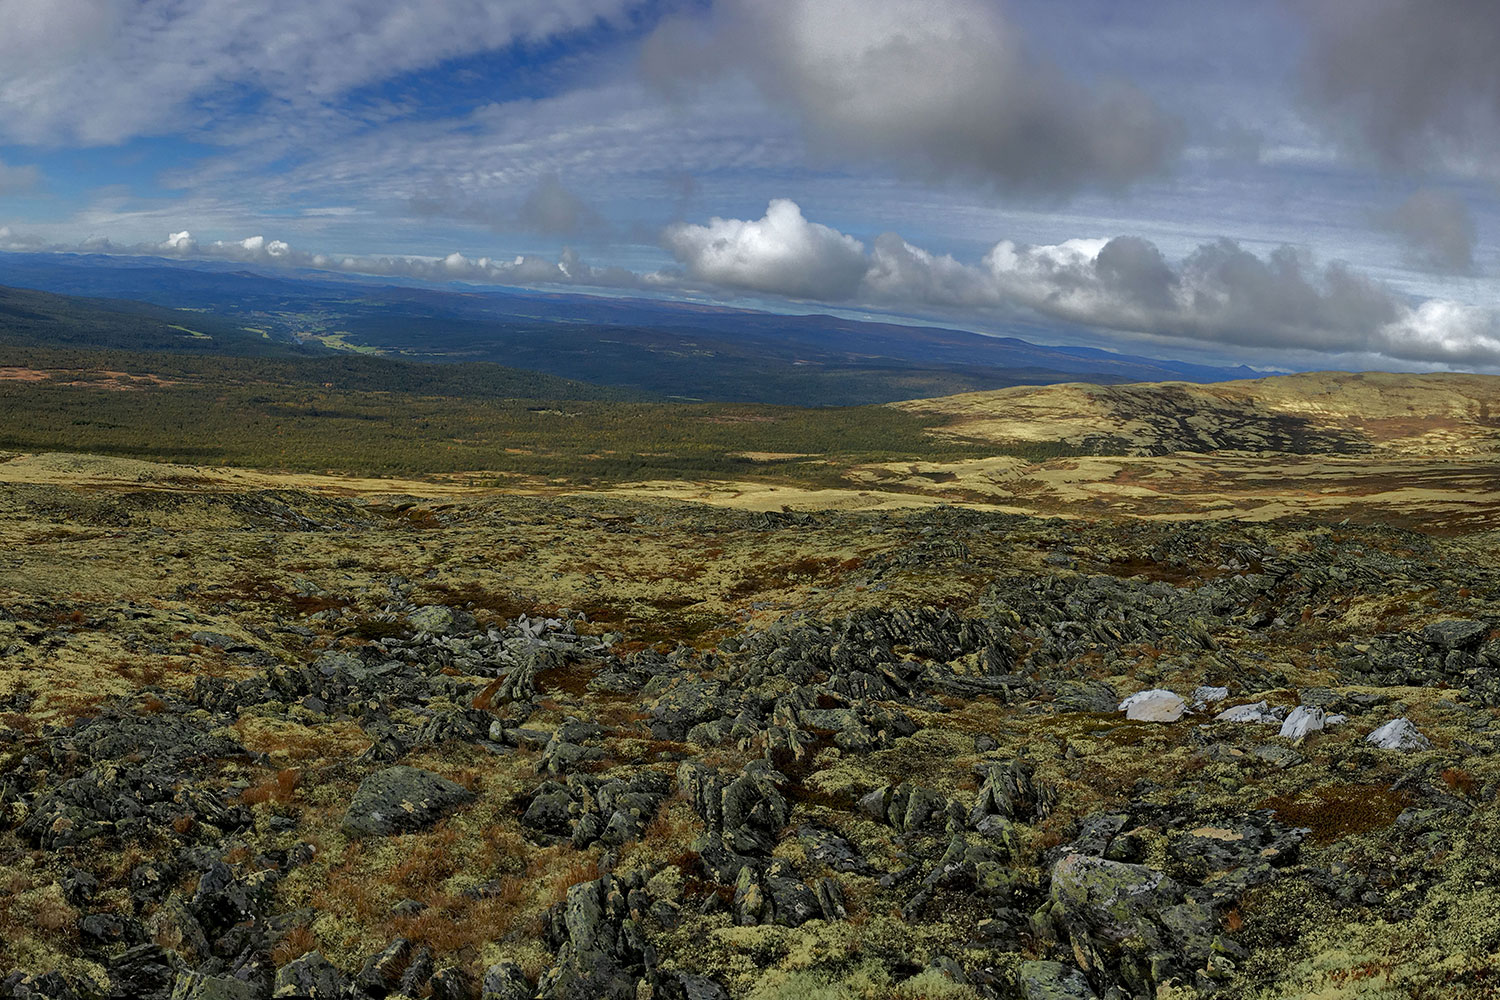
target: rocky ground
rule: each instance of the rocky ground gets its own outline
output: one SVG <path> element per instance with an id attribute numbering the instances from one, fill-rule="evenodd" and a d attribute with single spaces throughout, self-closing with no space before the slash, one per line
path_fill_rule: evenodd
<path id="1" fill-rule="evenodd" d="M 1500 533 L 1443 534 L 1287 518 L 1267 523 L 1052 519 L 946 507 L 863 513 L 756 512 L 613 498 L 346 498 L 293 490 L 47 484 L 7 485 L 0 495 L 0 964 L 0 998 L 245 998 L 899 998 L 1474 997 L 1500 992 L 1500 571 Z"/>

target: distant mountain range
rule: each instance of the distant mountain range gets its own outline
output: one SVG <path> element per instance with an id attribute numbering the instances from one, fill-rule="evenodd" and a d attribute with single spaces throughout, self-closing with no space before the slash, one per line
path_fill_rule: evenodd
<path id="1" fill-rule="evenodd" d="M 139 343 L 122 342 L 117 332 L 100 347 L 280 354 L 274 347 L 358 351 L 429 362 L 485 362 L 666 397 L 805 405 L 857 405 L 1006 387 L 1080 381 L 1109 384 L 1169 380 L 1215 382 L 1256 376 L 1252 369 L 1216 367 L 1117 354 L 1092 348 L 1040 346 L 1023 340 L 948 329 L 854 320 L 826 315 L 786 315 L 694 303 L 461 286 L 409 286 L 314 272 L 264 273 L 233 265 L 118 256 L 0 253 L 0 285 L 112 300 L 99 306 L 136 318 L 155 331 Z M 64 331 L 54 325 L 60 342 L 80 346 L 93 335 L 80 328 Z M 176 325 L 208 334 L 210 339 L 161 332 Z"/>

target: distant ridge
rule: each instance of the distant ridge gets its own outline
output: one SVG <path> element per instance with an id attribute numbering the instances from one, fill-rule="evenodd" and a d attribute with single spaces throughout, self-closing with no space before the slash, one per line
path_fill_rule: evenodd
<path id="1" fill-rule="evenodd" d="M 1084 381 L 1106 384 L 1179 380 L 1213 382 L 1256 376 L 1248 367 L 1226 368 L 1116 354 L 1095 348 L 1041 346 L 1022 339 L 934 327 L 865 321 L 822 314 L 786 315 L 705 304 L 512 289 L 408 285 L 315 272 L 265 274 L 241 265 L 115 256 L 0 253 L 0 283 L 68 295 L 137 301 L 265 331 L 267 339 L 289 345 L 314 342 L 432 362 L 483 361 L 667 397 L 803 405 L 859 405 L 1014 386 Z"/>
<path id="2" fill-rule="evenodd" d="M 910 413 L 946 418 L 941 435 L 1002 445 L 1055 439 L 1090 454 L 1143 456 L 1187 452 L 1242 451 L 1256 453 L 1422 455 L 1480 455 L 1500 452 L 1500 376 L 1452 373 L 1369 373 L 1312 372 L 1202 385 L 1183 382 L 1107 386 L 1071 384 L 997 390 L 891 404 Z"/>

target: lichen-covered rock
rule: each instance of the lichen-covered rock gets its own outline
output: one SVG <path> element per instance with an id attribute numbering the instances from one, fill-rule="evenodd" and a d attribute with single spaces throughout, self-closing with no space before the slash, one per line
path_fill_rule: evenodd
<path id="1" fill-rule="evenodd" d="M 531 1000 L 534 990 L 519 966 L 512 962 L 503 962 L 490 966 L 485 972 L 481 986 L 480 1000 Z"/>
<path id="2" fill-rule="evenodd" d="M 1138 937 L 1154 915 L 1182 898 L 1182 888 L 1164 873 L 1139 865 L 1121 863 L 1079 854 L 1068 854 L 1055 865 L 1052 872 L 1051 899 L 1058 907 L 1065 926 L 1076 933 L 1082 932 L 1095 941 L 1116 945 L 1132 937 Z"/>
<path id="3" fill-rule="evenodd" d="M 715 981 L 703 976 L 680 972 L 673 972 L 662 975 L 655 983 L 653 997 L 662 1000 L 730 1000 L 730 995 L 726 989 Z"/>
<path id="4" fill-rule="evenodd" d="M 1477 645 L 1488 636 L 1491 628 L 1488 622 L 1464 619 L 1450 619 L 1428 625 L 1422 632 L 1422 638 L 1432 645 L 1446 651 L 1450 650 L 1467 649 Z"/>
<path id="5" fill-rule="evenodd" d="M 1049 816 L 1057 800 L 1056 789 L 1036 779 L 1034 765 L 1023 759 L 1018 759 L 1006 764 L 989 765 L 975 770 L 976 776 L 982 778 L 981 786 L 969 814 L 969 825 L 977 826 L 985 816 L 992 815 L 1027 823 L 1034 823 Z"/>
<path id="6" fill-rule="evenodd" d="M 422 829 L 433 824 L 449 811 L 472 800 L 473 793 L 456 783 L 428 771 L 408 766 L 394 766 L 368 776 L 356 790 L 342 823 L 342 832 L 351 837 L 380 836 Z"/>
<path id="7" fill-rule="evenodd" d="M 716 770 L 689 762 L 682 765 L 678 772 L 679 786 L 710 831 L 722 836 L 725 846 L 735 853 L 765 856 L 771 853 L 779 833 L 789 822 L 790 806 L 773 781 L 765 761 L 749 764 L 740 775 L 728 780 Z"/>
<path id="8" fill-rule="evenodd" d="M 1024 1000 L 1097 1000 L 1098 995 L 1092 988 L 1083 972 L 1075 967 L 1067 966 L 1059 962 L 1043 960 L 1029 960 L 1021 963 L 1018 972 L 1018 980 Z"/>
<path id="9" fill-rule="evenodd" d="M 1202 875 L 1255 865 L 1286 866 L 1296 860 L 1306 832 L 1277 822 L 1268 810 L 1198 826 L 1175 835 L 1168 843 L 1168 855 L 1183 865 L 1197 868 Z"/>
<path id="10" fill-rule="evenodd" d="M 180 974 L 174 981 L 170 1000 L 263 1000 L 265 993 L 262 987 L 252 983 L 226 976 L 210 976 L 192 972 Z"/>
<path id="11" fill-rule="evenodd" d="M 407 622 L 413 630 L 439 635 L 473 627 L 474 623 L 473 617 L 454 608 L 441 605 L 432 605 L 418 608 L 407 615 Z"/>
<path id="12" fill-rule="evenodd" d="M 578 807 L 574 798 L 565 785 L 548 781 L 538 788 L 521 819 L 523 825 L 548 834 L 565 834 L 569 832 L 572 819 Z"/>
<path id="13" fill-rule="evenodd" d="M 408 938 L 397 937 L 379 952 L 367 959 L 355 979 L 355 988 L 367 994 L 383 995 L 396 986 L 412 960 L 414 946 Z"/>
<path id="14" fill-rule="evenodd" d="M 560 911 L 553 919 L 553 935 L 559 942 L 556 963 L 538 984 L 537 995 L 545 1000 L 635 1000 L 638 982 L 645 976 L 648 965 L 655 965 L 655 955 L 629 911 L 626 895 L 628 889 L 610 876 L 572 886 Z"/>
<path id="15" fill-rule="evenodd" d="M 804 824 L 797 829 L 797 834 L 809 858 L 838 872 L 866 874 L 874 870 L 856 845 L 847 838 L 833 830 L 811 824 Z"/>
<path id="16" fill-rule="evenodd" d="M 342 996 L 345 989 L 344 976 L 318 951 L 311 951 L 287 964 L 277 971 L 273 996 L 279 998 L 296 998 L 310 1000 L 333 1000 Z"/>

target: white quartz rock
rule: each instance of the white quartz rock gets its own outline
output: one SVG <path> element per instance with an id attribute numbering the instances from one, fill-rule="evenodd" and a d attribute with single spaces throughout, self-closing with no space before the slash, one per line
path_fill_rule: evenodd
<path id="1" fill-rule="evenodd" d="M 1327 722 L 1323 708 L 1298 706 L 1287 717 L 1283 723 L 1279 735 L 1284 738 L 1299 740 L 1313 732 L 1322 730 Z"/>
<path id="2" fill-rule="evenodd" d="M 1263 700 L 1256 703 L 1236 706 L 1219 713 L 1214 717 L 1214 721 L 1250 723 L 1277 724 L 1281 722 L 1280 718 L 1270 710 L 1268 702 Z"/>
<path id="3" fill-rule="evenodd" d="M 1229 694 L 1228 687 L 1199 686 L 1193 693 L 1192 698 L 1194 706 L 1199 708 L 1225 700 Z"/>
<path id="4" fill-rule="evenodd" d="M 1381 726 L 1366 737 L 1366 741 L 1381 749 L 1406 751 L 1429 749 L 1432 745 L 1430 740 L 1423 736 L 1410 721 L 1403 717 L 1393 720 Z"/>
<path id="5" fill-rule="evenodd" d="M 1120 703 L 1119 710 L 1125 711 L 1127 720 L 1170 723 L 1179 720 L 1186 710 L 1186 703 L 1182 698 L 1170 690 L 1162 689 L 1151 689 L 1130 696 Z"/>

